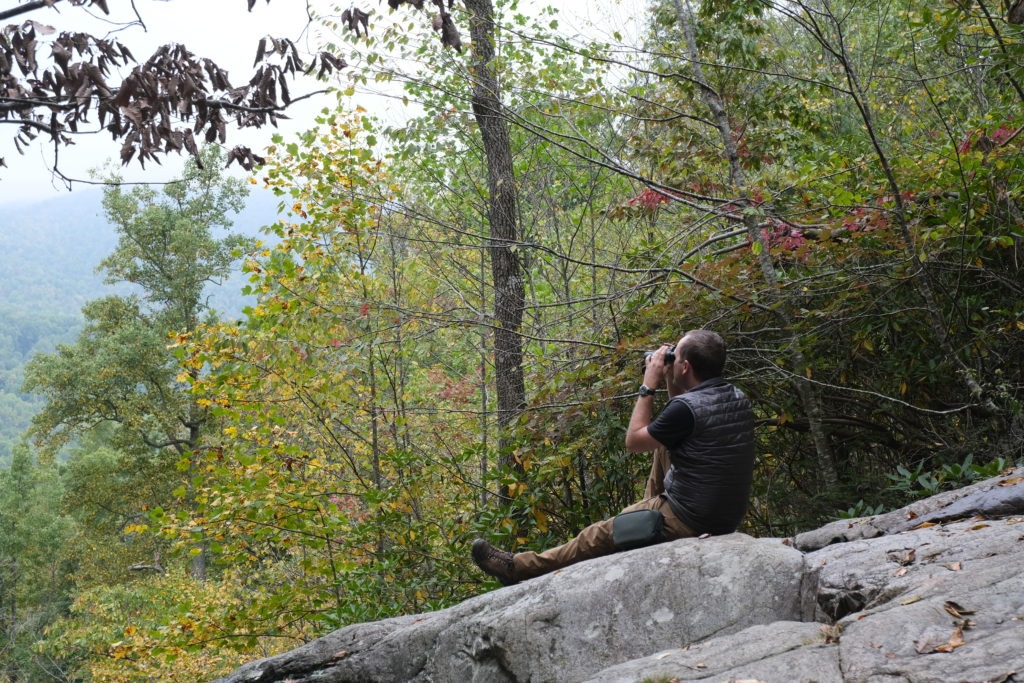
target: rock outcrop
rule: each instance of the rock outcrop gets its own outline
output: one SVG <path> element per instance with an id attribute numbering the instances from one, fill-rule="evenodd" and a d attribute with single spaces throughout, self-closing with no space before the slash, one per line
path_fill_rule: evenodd
<path id="1" fill-rule="evenodd" d="M 964 489 L 930 498 L 890 514 L 833 523 L 791 539 L 757 539 L 740 534 L 704 539 L 686 539 L 585 562 L 547 576 L 482 595 L 442 611 L 346 627 L 288 653 L 246 665 L 217 683 L 395 682 L 559 682 L 720 681 L 897 683 L 944 681 L 997 682 L 1024 681 L 1024 469 Z"/>

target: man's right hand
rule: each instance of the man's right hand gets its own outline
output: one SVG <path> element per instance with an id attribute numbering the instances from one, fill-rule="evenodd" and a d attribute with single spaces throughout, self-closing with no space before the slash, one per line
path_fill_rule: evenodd
<path id="1" fill-rule="evenodd" d="M 646 357 L 646 365 L 643 380 L 643 384 L 652 389 L 656 389 L 660 388 L 664 380 L 666 366 L 665 361 L 665 353 L 673 347 L 667 343 L 650 355 Z"/>

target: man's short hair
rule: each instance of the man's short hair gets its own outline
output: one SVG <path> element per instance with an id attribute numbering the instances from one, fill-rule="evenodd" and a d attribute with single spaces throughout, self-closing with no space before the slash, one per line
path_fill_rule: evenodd
<path id="1" fill-rule="evenodd" d="M 676 361 L 688 360 L 696 376 L 702 381 L 721 376 L 724 369 L 726 357 L 725 345 L 722 339 L 717 333 L 707 330 L 690 330 L 684 335 L 680 348 L 682 356 Z"/>

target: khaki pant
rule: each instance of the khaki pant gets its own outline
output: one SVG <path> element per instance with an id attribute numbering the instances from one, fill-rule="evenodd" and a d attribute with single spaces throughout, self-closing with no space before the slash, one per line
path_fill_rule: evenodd
<path id="1" fill-rule="evenodd" d="M 582 530 L 576 537 L 565 544 L 540 553 L 530 551 L 516 554 L 512 560 L 517 580 L 523 580 L 544 574 L 584 560 L 615 553 L 612 535 L 612 518 L 592 524 Z M 653 455 L 651 471 L 645 488 L 644 500 L 625 508 L 622 512 L 646 509 L 658 510 L 664 517 L 667 540 L 696 536 L 694 532 L 674 515 L 668 502 L 663 496 L 663 480 L 669 466 L 669 457 L 666 449 L 658 448 Z"/>

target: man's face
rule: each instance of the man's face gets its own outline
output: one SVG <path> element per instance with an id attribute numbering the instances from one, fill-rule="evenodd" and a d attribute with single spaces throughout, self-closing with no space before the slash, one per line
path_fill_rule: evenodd
<path id="1" fill-rule="evenodd" d="M 675 387 L 679 388 L 683 386 L 683 376 L 689 369 L 688 363 L 682 360 L 682 353 L 684 335 L 677 343 L 674 348 L 675 356 L 676 360 L 667 366 L 666 376 L 668 381 Z"/>

